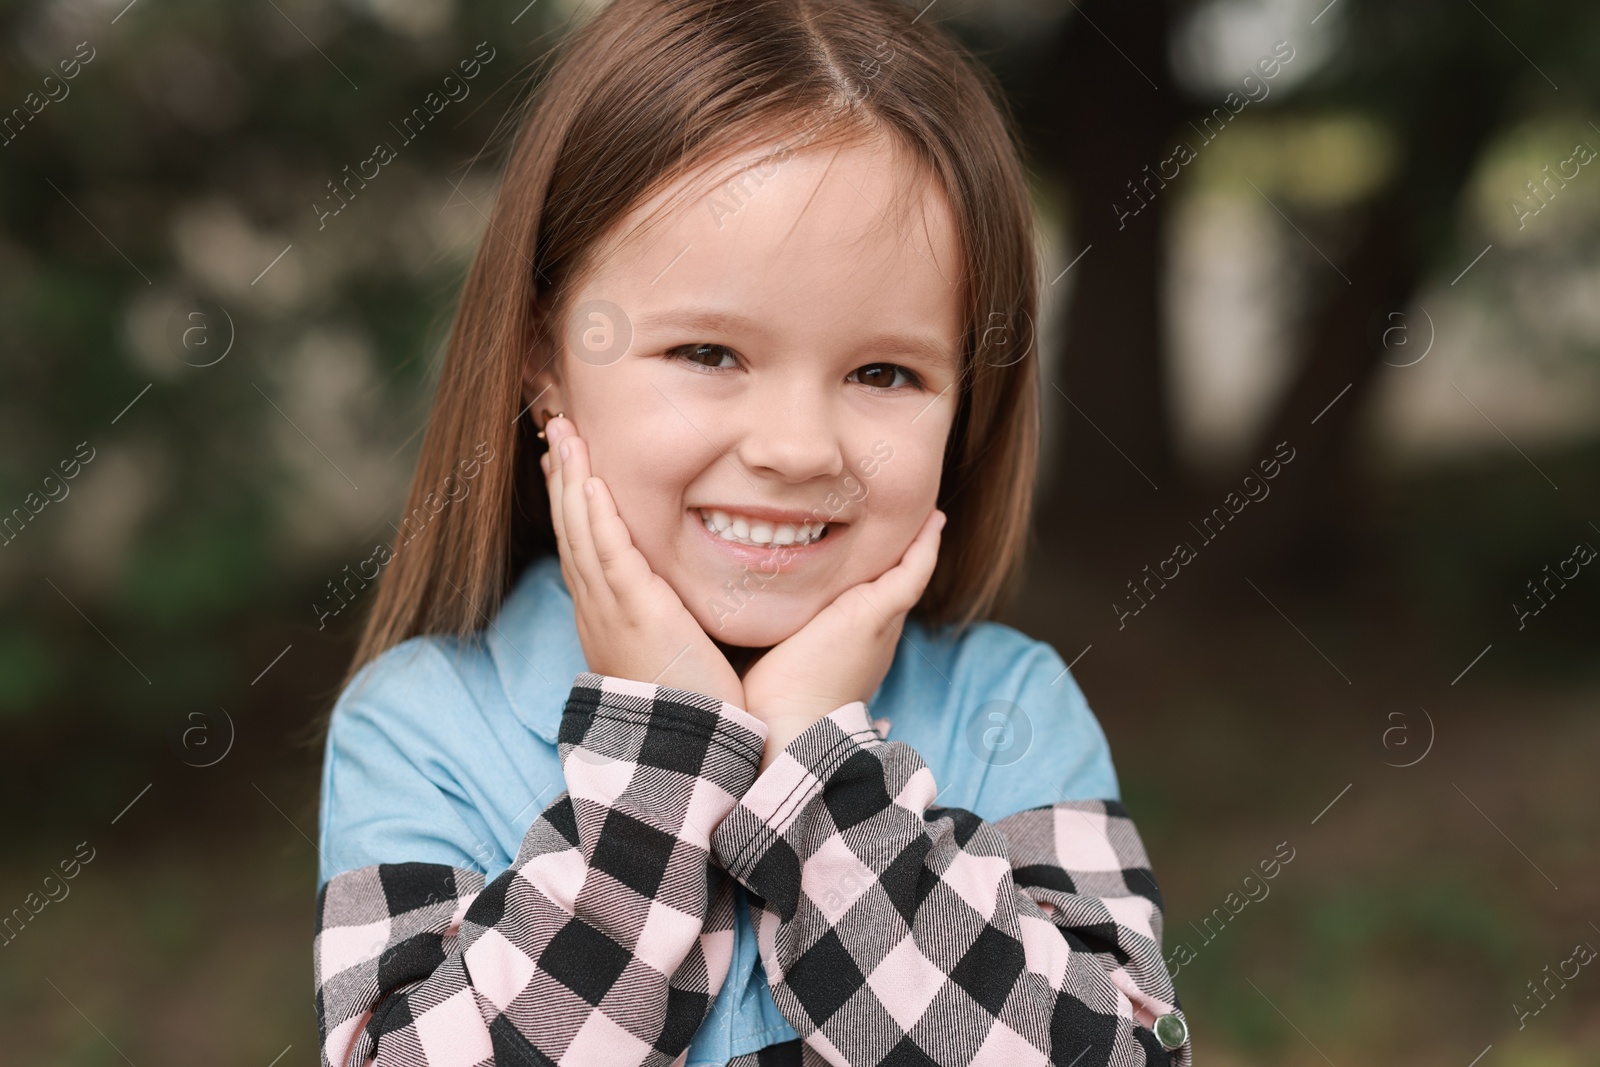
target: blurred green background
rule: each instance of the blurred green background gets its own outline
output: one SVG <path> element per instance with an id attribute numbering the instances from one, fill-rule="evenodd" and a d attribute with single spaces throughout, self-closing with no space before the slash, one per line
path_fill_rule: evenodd
<path id="1" fill-rule="evenodd" d="M 1255 0 L 1120 4 L 1105 0 L 937 0 L 924 11 L 968 41 L 1002 80 L 1025 138 L 1050 282 L 1032 350 L 1045 381 L 1047 454 L 1030 576 L 1005 618 L 1062 652 L 1099 715 L 1167 897 L 1168 947 L 1191 946 L 1177 978 L 1203 1064 L 1600 1064 L 1600 972 L 1532 990 L 1585 942 L 1600 947 L 1598 572 L 1575 562 L 1600 529 L 1600 9 L 1568 0 Z M 311 954 L 318 752 L 307 729 L 330 705 L 358 627 L 354 610 L 318 625 L 326 584 L 390 536 L 417 447 L 451 306 L 485 221 L 510 126 L 563 30 L 594 10 L 576 0 L 37 1 L 0 3 L 0 723 L 6 824 L 0 910 L 23 909 L 0 939 L 0 1044 L 6 1064 L 315 1063 Z M 1138 612 L 1130 585 L 1165 558 L 1280 440 L 1296 450 L 1271 487 Z M 335 217 L 314 208 L 462 60 L 492 51 L 477 77 Z M 1239 907 L 1244 876 L 1291 849 L 1267 896 Z M 77 860 L 65 897 L 46 901 L 46 876 Z"/>

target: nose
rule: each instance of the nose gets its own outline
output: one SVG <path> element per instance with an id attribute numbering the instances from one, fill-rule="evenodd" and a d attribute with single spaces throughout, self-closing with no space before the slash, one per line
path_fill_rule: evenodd
<path id="1" fill-rule="evenodd" d="M 753 390 L 744 398 L 746 406 L 741 419 L 743 431 L 735 451 L 743 464 L 753 472 L 796 484 L 839 475 L 845 466 L 830 398 L 813 385 L 802 384 L 787 376 L 781 376 L 764 389 Z"/>

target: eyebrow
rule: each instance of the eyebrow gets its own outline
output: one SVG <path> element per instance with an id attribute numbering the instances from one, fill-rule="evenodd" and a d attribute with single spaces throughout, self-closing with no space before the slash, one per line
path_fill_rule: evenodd
<path id="1" fill-rule="evenodd" d="M 636 325 L 643 329 L 658 329 L 666 327 L 730 334 L 739 333 L 762 335 L 770 334 L 770 329 L 757 321 L 737 313 L 708 308 L 678 308 L 664 311 L 642 317 Z M 946 369 L 954 369 L 957 358 L 945 344 L 931 337 L 913 334 L 885 333 L 869 336 L 857 346 L 859 350 L 902 352 L 921 357 L 936 366 Z"/>

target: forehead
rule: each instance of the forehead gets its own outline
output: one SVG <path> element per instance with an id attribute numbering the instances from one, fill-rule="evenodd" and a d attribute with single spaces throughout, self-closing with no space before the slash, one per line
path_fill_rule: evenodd
<path id="1" fill-rule="evenodd" d="M 690 170 L 651 194 L 624 217 L 597 247 L 582 290 L 586 296 L 612 300 L 643 326 L 665 320 L 676 309 L 692 307 L 714 316 L 760 322 L 788 337 L 824 341 L 828 335 L 873 328 L 940 338 L 939 348 L 953 353 L 962 332 L 962 261 L 954 215 L 937 179 L 886 138 L 862 139 L 839 144 L 786 147 L 781 140 L 748 147 Z"/>

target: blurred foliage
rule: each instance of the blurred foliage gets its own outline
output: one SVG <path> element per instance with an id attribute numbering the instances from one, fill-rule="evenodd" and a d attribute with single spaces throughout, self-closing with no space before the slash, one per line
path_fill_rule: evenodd
<path id="1" fill-rule="evenodd" d="M 1459 653 L 1469 635 L 1481 635 L 1501 653 L 1483 665 L 1489 670 L 1529 678 L 1572 681 L 1596 675 L 1594 620 L 1600 616 L 1600 582 L 1586 565 L 1564 589 L 1558 587 L 1544 610 L 1520 623 L 1512 604 L 1535 610 L 1540 606 L 1526 584 L 1540 582 L 1583 542 L 1600 551 L 1600 510 L 1591 505 L 1600 493 L 1600 445 L 1590 445 L 1546 462 L 1545 468 L 1561 490 L 1555 491 L 1514 454 L 1507 459 L 1452 463 L 1396 480 L 1386 487 L 1385 512 L 1393 526 L 1383 533 L 1395 552 L 1385 573 L 1396 583 L 1395 592 L 1442 660 Z"/>
<path id="2" fill-rule="evenodd" d="M 495 126 L 523 92 L 530 44 L 557 17 L 548 3 L 511 27 L 504 12 L 442 4 L 255 4 L 232 7 L 193 2 L 135 5 L 79 3 L 11 5 L 0 16 L 0 102 L 19 105 L 40 86 L 57 95 L 0 149 L 0 333 L 0 502 L 8 509 L 49 490 L 44 480 L 85 441 L 95 458 L 2 549 L 0 595 L 27 624 L 0 629 L 0 705 L 10 717 L 84 701 L 154 727 L 171 704 L 203 699 L 250 669 L 235 646 L 240 624 L 261 613 L 289 622 L 305 641 L 309 600 L 353 548 L 382 535 L 405 476 L 403 452 L 423 414 L 429 369 L 492 189 Z M 337 203 L 328 188 L 383 140 L 399 152 L 338 214 L 319 221 L 313 203 Z M 395 129 L 455 72 L 447 104 L 408 144 Z M 469 81 L 460 68 L 485 40 L 494 53 Z M 194 345 L 179 339 L 195 308 L 208 312 Z M 71 80 L 42 80 L 75 55 L 87 57 Z M 105 662 L 109 640 L 130 660 Z"/>

